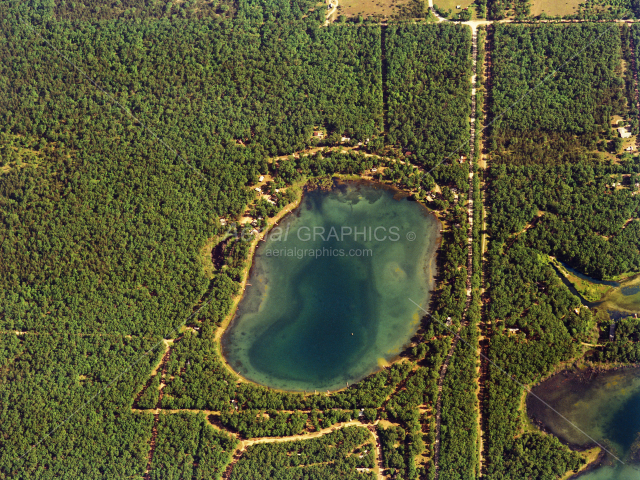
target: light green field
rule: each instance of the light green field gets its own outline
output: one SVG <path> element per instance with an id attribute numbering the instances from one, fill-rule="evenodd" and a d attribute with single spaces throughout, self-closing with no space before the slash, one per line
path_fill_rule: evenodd
<path id="1" fill-rule="evenodd" d="M 640 312 L 640 291 L 636 292 L 635 291 L 640 285 L 640 276 L 639 276 L 628 281 L 623 282 L 619 288 L 611 289 L 609 293 L 603 298 L 603 307 L 608 309 L 634 313 Z M 635 292 L 630 294 L 629 291 Z"/>
<path id="2" fill-rule="evenodd" d="M 472 12 L 472 18 L 476 18 L 476 11 L 475 7 L 470 6 L 475 2 L 472 0 L 434 0 L 434 5 L 441 9 L 447 10 L 452 9 L 453 14 L 461 12 L 465 8 L 470 8 Z M 456 9 L 458 5 L 462 8 Z"/>
<path id="3" fill-rule="evenodd" d="M 361 15 L 365 18 L 369 16 L 382 16 L 386 18 L 400 14 L 409 4 L 410 0 L 339 0 L 337 15 L 344 15 L 347 17 L 354 17 Z"/>
<path id="4" fill-rule="evenodd" d="M 531 3 L 531 14 L 537 16 L 544 13 L 550 16 L 564 16 L 578 13 L 579 4 L 583 3 L 582 0 L 533 0 Z"/>

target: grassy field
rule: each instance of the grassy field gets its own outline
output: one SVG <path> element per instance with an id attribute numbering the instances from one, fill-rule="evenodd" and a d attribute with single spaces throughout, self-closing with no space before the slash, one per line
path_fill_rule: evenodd
<path id="1" fill-rule="evenodd" d="M 472 14 L 475 19 L 475 7 L 471 7 L 470 6 L 474 3 L 474 0 L 434 0 L 434 5 L 441 9 L 446 10 L 451 10 L 454 14 L 459 13 L 462 9 L 467 8 L 471 8 Z M 461 9 L 455 9 L 459 5 Z"/>
<path id="2" fill-rule="evenodd" d="M 386 18 L 399 15 L 416 1 L 413 0 L 340 0 L 338 6 L 337 15 L 344 15 L 348 17 L 356 17 L 359 15 L 366 17 L 375 15 L 382 16 Z"/>
<path id="3" fill-rule="evenodd" d="M 536 16 L 544 13 L 550 16 L 561 16 L 574 14 L 578 13 L 578 8 L 582 0 L 532 0 L 531 5 L 531 14 Z"/>

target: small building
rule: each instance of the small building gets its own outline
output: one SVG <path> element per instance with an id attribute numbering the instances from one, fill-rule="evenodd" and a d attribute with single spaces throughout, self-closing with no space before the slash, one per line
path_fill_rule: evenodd
<path id="1" fill-rule="evenodd" d="M 228 221 L 224 218 L 220 218 L 220 224 L 223 226 L 225 226 L 227 222 Z"/>
<path id="2" fill-rule="evenodd" d="M 312 135 L 315 138 L 324 138 L 324 132 L 320 131 L 314 131 Z"/>
<path id="3" fill-rule="evenodd" d="M 260 176 L 259 179 L 260 182 L 263 182 L 264 180 L 264 176 Z"/>
<path id="4" fill-rule="evenodd" d="M 609 334 L 609 340 L 612 341 L 614 340 L 615 336 L 615 323 L 613 323 L 610 325 Z"/>
<path id="5" fill-rule="evenodd" d="M 258 187 L 255 188 L 256 191 L 261 193 L 261 189 Z"/>
<path id="6" fill-rule="evenodd" d="M 341 142 L 346 142 L 351 140 L 351 138 L 350 137 L 342 136 L 341 138 Z"/>
<path id="7" fill-rule="evenodd" d="M 625 127 L 621 127 L 617 129 L 619 134 L 621 138 L 626 139 L 624 138 L 629 138 L 632 136 L 630 132 Z"/>
<path id="8" fill-rule="evenodd" d="M 635 147 L 633 146 L 629 146 L 624 150 L 627 151 L 631 151 L 635 150 Z"/>
<path id="9" fill-rule="evenodd" d="M 373 173 L 377 172 L 377 168 L 372 168 L 371 171 Z"/>
<path id="10" fill-rule="evenodd" d="M 517 333 L 519 330 L 519 328 L 508 328 L 508 331 L 511 333 Z"/>

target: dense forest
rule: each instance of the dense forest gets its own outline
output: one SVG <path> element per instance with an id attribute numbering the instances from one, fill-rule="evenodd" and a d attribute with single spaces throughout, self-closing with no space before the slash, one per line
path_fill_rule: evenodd
<path id="1" fill-rule="evenodd" d="M 509 167 L 501 165 L 491 169 L 491 180 L 492 190 L 490 211 L 492 218 L 490 230 L 496 241 L 507 242 L 515 235 L 525 244 L 546 255 L 553 255 L 585 274 L 601 279 L 640 269 L 640 210 L 640 197 L 636 185 L 639 181 L 640 164 L 636 158 L 623 165 L 611 165 L 578 163 L 573 165 Z"/>
<path id="2" fill-rule="evenodd" d="M 538 432 L 524 432 L 521 416 L 527 414 L 520 410 L 520 400 L 524 392 L 522 385 L 530 384 L 551 371 L 561 361 L 568 360 L 583 351 L 577 340 L 585 339 L 595 324 L 589 309 L 580 308 L 580 301 L 563 285 L 548 261 L 536 250 L 527 246 L 525 233 L 511 244 L 495 240 L 490 243 L 489 262 L 490 301 L 487 312 L 487 320 L 490 324 L 489 358 L 491 362 L 486 382 L 487 396 L 485 405 L 486 425 L 485 432 L 487 471 L 492 478 L 531 478 L 552 479 L 580 466 L 580 457 L 560 444 L 557 439 Z"/>
<path id="3" fill-rule="evenodd" d="M 370 432 L 366 428 L 350 426 L 342 428 L 317 438 L 305 440 L 251 445 L 233 467 L 230 480 L 259 480 L 263 479 L 286 480 L 371 480 L 375 478 L 373 471 L 375 456 L 375 446 Z"/>
<path id="4" fill-rule="evenodd" d="M 189 478 L 200 479 L 220 479 L 223 473 L 231 459 L 233 450 L 237 444 L 237 440 L 213 427 L 208 422 L 204 414 L 182 413 L 178 414 L 160 414 L 156 447 L 153 453 L 153 460 L 150 478 L 154 480 L 176 480 Z"/>
<path id="5" fill-rule="evenodd" d="M 434 170 L 432 174 L 438 182 L 446 182 L 455 177 L 457 169 L 466 170 L 456 162 L 460 156 L 468 154 L 470 125 L 469 120 L 471 109 L 471 32 L 467 27 L 450 23 L 434 25 L 414 25 L 390 26 L 385 34 L 385 46 L 387 58 L 387 77 L 385 92 L 388 111 L 388 128 L 387 143 L 399 145 L 412 163 L 422 166 L 428 171 L 444 162 L 449 165 Z"/>
<path id="6" fill-rule="evenodd" d="M 513 165 L 536 164 L 554 164 L 601 159 L 600 152 L 618 151 L 621 146 L 616 142 L 617 132 L 611 128 L 611 118 L 615 115 L 626 115 L 627 100 L 625 96 L 624 82 L 620 75 L 621 39 L 619 28 L 614 24 L 584 24 L 563 25 L 544 24 L 533 26 L 495 24 L 492 58 L 492 73 L 490 149 L 492 162 Z"/>
<path id="7" fill-rule="evenodd" d="M 472 298 L 466 316 L 469 167 L 459 157 L 468 155 L 471 106 L 471 29 L 456 24 L 345 24 L 322 27 L 326 8 L 303 0 L 189 0 L 184 2 L 65 0 L 0 1 L 0 256 L 0 335 L 0 474 L 0 478 L 142 478 L 151 457 L 150 478 L 221 478 L 240 439 L 306 434 L 346 421 L 376 422 L 385 473 L 399 479 L 433 478 L 439 374 L 457 328 L 462 334 L 443 381 L 440 479 L 472 478 L 478 474 L 476 370 L 480 296 L 480 208 L 474 214 Z M 621 43 L 618 27 L 609 25 L 496 26 L 493 55 L 493 87 L 491 104 L 490 236 L 487 277 L 490 359 L 523 384 L 532 382 L 578 352 L 595 321 L 560 282 L 547 257 L 552 255 L 600 279 L 640 268 L 638 211 L 639 162 L 628 154 L 619 161 L 597 162 L 621 149 L 610 119 L 619 114 L 634 132 L 639 126 L 627 111 L 632 90 L 620 74 Z M 224 365 L 217 337 L 239 289 L 248 258 L 250 233 L 234 222 L 244 214 L 262 218 L 257 228 L 296 198 L 295 183 L 341 174 L 359 174 L 376 166 L 385 170 L 376 177 L 412 191 L 445 221 L 437 290 L 429 311 L 401 361 L 331 395 L 280 392 L 242 381 Z M 372 479 L 376 449 L 367 427 L 343 427 L 316 439 L 250 445 L 231 469 L 231 479 Z M 519 410 L 522 388 L 491 367 L 487 387 L 487 472 L 491 478 L 554 478 L 580 465 L 579 457 L 550 437 L 523 431 Z M 606 361 L 637 361 L 638 321 L 620 321 L 617 338 L 599 354 Z M 260 175 L 270 174 L 272 202 L 256 200 L 255 185 Z M 161 338 L 175 338 L 164 369 L 151 373 L 160 361 Z M 316 145 L 361 147 L 357 152 L 326 149 L 308 154 L 297 153 Z M 215 415 L 145 411 L 157 408 L 211 410 Z M 217 263 L 211 268 L 208 248 L 223 238 Z M 517 1 L 504 6 L 527 16 L 529 3 Z M 481 205 L 479 178 L 474 176 L 474 203 Z M 478 121 L 482 123 L 482 89 L 478 90 Z M 554 83 L 537 84 L 556 69 Z M 640 43 L 640 29 L 633 28 L 631 40 Z M 499 3 L 488 2 L 491 16 Z"/>
<path id="8" fill-rule="evenodd" d="M 381 113 L 380 60 L 380 28 L 350 28 L 320 29 L 311 17 L 305 23 L 311 32 L 287 26 L 263 25 L 259 34 L 203 22 L 102 23 L 98 33 L 92 25 L 50 24 L 49 40 L 86 69 L 136 117 L 126 115 L 40 40 L 22 26 L 3 20 L 2 77 L 7 87 L 0 96 L 3 125 L 3 163 L 8 170 L 0 184 L 1 219 L 5 227 L 1 249 L 14 261 L 0 263 L 4 327 L 25 330 L 105 331 L 126 334 L 168 334 L 185 319 L 207 290 L 207 279 L 201 275 L 200 247 L 220 229 L 216 217 L 237 217 L 255 194 L 245 187 L 267 170 L 266 154 L 299 150 L 310 138 L 313 126 L 320 123 L 357 138 L 375 134 Z"/>
<path id="9" fill-rule="evenodd" d="M 485 419 L 486 465 L 488 478 L 529 478 L 552 479 L 576 469 L 585 461 L 554 438 L 529 428 L 520 405 L 527 386 L 551 373 L 561 363 L 583 354 L 582 344 L 595 334 L 596 318 L 563 284 L 550 259 L 550 255 L 593 277 L 605 278 L 640 269 L 639 233 L 638 158 L 628 154 L 620 155 L 622 143 L 612 125 L 612 116 L 621 115 L 621 123 L 637 134 L 637 121 L 629 106 L 636 107 L 620 66 L 623 39 L 628 46 L 626 32 L 623 36 L 616 25 L 496 25 L 491 65 L 493 81 L 489 109 L 493 123 L 488 143 L 491 156 L 487 182 L 490 243 L 487 254 L 486 286 L 488 290 L 486 317 L 489 362 L 484 411 Z M 632 361 L 636 356 L 633 323 L 624 321 L 619 339 L 594 353 L 598 360 Z"/>
<path id="10" fill-rule="evenodd" d="M 82 335 L 74 334 L 0 333 L 0 402 L 3 406 L 0 415 L 0 479 L 33 478 L 93 478 L 118 479 L 132 475 L 142 475 L 146 467 L 153 417 L 131 413 L 131 401 L 153 367 L 159 360 L 159 355 L 150 350 L 160 339 L 128 338 L 115 335 Z"/>
<path id="11" fill-rule="evenodd" d="M 615 337 L 614 341 L 605 343 L 602 349 L 595 351 L 593 355 L 596 360 L 608 362 L 640 363 L 640 319 L 629 317 L 617 321 L 615 327 Z M 605 324 L 601 326 L 608 334 L 609 330 L 609 325 Z"/>

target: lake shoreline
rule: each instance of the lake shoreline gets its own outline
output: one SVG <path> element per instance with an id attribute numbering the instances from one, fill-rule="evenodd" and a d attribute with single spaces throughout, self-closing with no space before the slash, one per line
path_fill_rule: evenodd
<path id="1" fill-rule="evenodd" d="M 315 390 L 291 389 L 272 387 L 257 381 L 246 378 L 235 369 L 228 359 L 228 335 L 238 316 L 238 308 L 245 295 L 245 290 L 248 280 L 254 272 L 256 264 L 257 252 L 260 244 L 277 223 L 287 219 L 292 214 L 296 214 L 301 207 L 305 198 L 310 192 L 318 190 L 329 191 L 340 186 L 353 185 L 372 186 L 376 189 L 382 189 L 393 193 L 393 200 L 411 200 L 420 205 L 424 211 L 424 215 L 433 219 L 436 223 L 436 238 L 429 257 L 429 264 L 424 266 L 426 272 L 427 267 L 432 284 L 430 290 L 432 295 L 436 289 L 438 274 L 438 256 L 442 240 L 442 231 L 445 227 L 443 222 L 438 215 L 424 204 L 411 198 L 412 192 L 397 187 L 393 185 L 375 180 L 369 176 L 341 175 L 334 176 L 318 179 L 305 179 L 295 186 L 301 187 L 301 193 L 297 200 L 286 206 L 272 219 L 268 219 L 268 226 L 252 242 L 250 249 L 247 265 L 242 275 L 241 290 L 235 299 L 233 307 L 216 331 L 215 342 L 219 343 L 218 352 L 225 367 L 228 371 L 238 377 L 239 383 L 251 383 L 277 391 L 297 394 L 314 395 Z M 349 382 L 349 387 L 370 376 L 404 359 L 403 353 L 413 345 L 414 333 L 409 340 L 399 350 L 397 354 L 386 360 L 386 366 L 380 365 L 374 370 L 367 373 L 357 380 Z M 348 389 L 346 382 L 342 388 L 317 390 L 317 393 L 335 393 Z M 433 301 L 433 294 L 428 302 Z"/>

